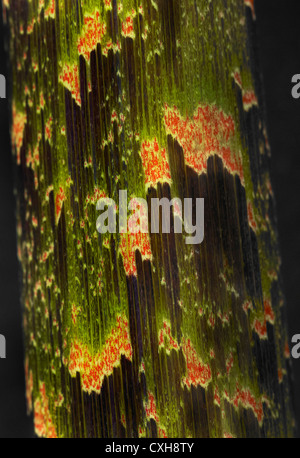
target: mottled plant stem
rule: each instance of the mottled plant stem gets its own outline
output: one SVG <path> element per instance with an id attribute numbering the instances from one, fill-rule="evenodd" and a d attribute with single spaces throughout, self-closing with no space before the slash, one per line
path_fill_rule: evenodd
<path id="1" fill-rule="evenodd" d="M 249 0 L 4 0 L 2 9 L 10 30 L 10 59 L 13 76 L 11 137 L 17 177 L 18 251 L 23 273 L 22 298 L 24 314 L 26 390 L 28 411 L 33 410 L 36 435 L 51 437 L 279 437 L 293 436 L 293 415 L 291 410 L 289 358 L 273 195 L 269 175 L 270 152 L 267 139 L 256 43 L 254 4 Z M 205 235 L 202 244 L 186 245 L 185 234 L 174 234 L 175 208 L 171 217 L 171 234 L 98 234 L 96 203 L 102 196 L 118 200 L 119 190 L 127 190 L 128 198 L 145 198 L 149 204 L 152 197 L 205 198 Z"/>

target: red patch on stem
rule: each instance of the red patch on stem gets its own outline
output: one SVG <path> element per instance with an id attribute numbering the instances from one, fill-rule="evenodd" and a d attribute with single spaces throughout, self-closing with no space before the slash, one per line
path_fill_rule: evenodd
<path id="1" fill-rule="evenodd" d="M 255 319 L 253 323 L 253 327 L 254 329 L 261 339 L 266 339 L 267 337 L 267 322 L 268 322 L 273 325 L 275 320 L 275 315 L 271 305 L 271 303 L 269 299 L 265 299 L 264 302 L 264 313 L 263 317 L 259 319 L 257 318 Z"/>
<path id="2" fill-rule="evenodd" d="M 261 339 L 267 339 L 267 329 L 266 322 L 265 318 L 262 320 L 256 319 L 254 320 L 253 327 L 256 332 Z"/>
<path id="3" fill-rule="evenodd" d="M 242 182 L 244 182 L 244 177 L 241 156 L 232 153 L 230 146 L 230 140 L 234 138 L 235 128 L 233 118 L 225 113 L 214 105 L 199 105 L 194 114 L 192 120 L 189 117 L 183 118 L 176 107 L 171 108 L 166 104 L 164 119 L 167 133 L 172 135 L 176 139 L 183 149 L 186 164 L 191 167 L 199 174 L 207 171 L 207 161 L 210 156 L 215 155 L 219 156 L 223 161 L 225 167 L 230 173 L 239 175 Z"/>
<path id="4" fill-rule="evenodd" d="M 61 214 L 63 203 L 64 201 L 66 196 L 62 187 L 60 187 L 58 193 L 56 194 L 55 201 L 55 211 L 56 223 L 58 223 Z"/>
<path id="5" fill-rule="evenodd" d="M 258 105 L 258 101 L 256 96 L 253 90 L 243 91 L 243 106 L 245 111 L 249 111 L 253 106 L 257 106 Z"/>
<path id="6" fill-rule="evenodd" d="M 148 401 L 145 406 L 146 416 L 148 420 L 153 419 L 154 419 L 158 426 L 159 426 L 159 418 L 155 401 L 154 396 L 151 392 L 148 392 Z M 163 438 L 167 437 L 165 429 L 161 427 L 158 427 L 158 436 Z"/>
<path id="7" fill-rule="evenodd" d="M 290 357 L 290 351 L 288 342 L 286 342 L 285 345 L 284 350 L 284 354 L 285 358 L 289 359 Z"/>
<path id="8" fill-rule="evenodd" d="M 230 354 L 226 361 L 226 370 L 228 376 L 229 374 L 229 373 L 233 366 L 234 360 L 232 353 L 230 353 Z"/>
<path id="9" fill-rule="evenodd" d="M 141 154 L 142 162 L 145 174 L 145 180 L 146 188 L 151 187 L 155 187 L 158 182 L 163 183 L 165 182 L 171 184 L 172 180 L 171 179 L 169 164 L 167 160 L 166 154 L 166 150 L 159 147 L 158 143 L 156 138 L 151 141 L 144 141 L 142 144 Z"/>
<path id="10" fill-rule="evenodd" d="M 133 22 L 133 16 L 134 18 L 135 14 L 130 14 L 132 15 L 128 15 L 125 20 L 122 24 L 122 34 L 124 37 L 128 37 L 134 39 L 135 37 Z"/>
<path id="11" fill-rule="evenodd" d="M 49 3 L 48 7 L 46 9 L 44 14 L 46 19 L 48 19 L 50 17 L 54 19 L 55 17 L 55 0 L 50 0 Z"/>
<path id="12" fill-rule="evenodd" d="M 78 105 L 81 106 L 81 99 L 80 95 L 79 78 L 78 74 L 79 72 L 78 65 L 74 64 L 74 65 L 65 64 L 63 68 L 62 72 L 59 77 L 60 82 L 71 92 L 72 96 L 75 100 Z"/>
<path id="13" fill-rule="evenodd" d="M 220 398 L 218 386 L 216 386 L 214 392 L 214 403 L 220 407 L 221 403 L 221 399 Z"/>
<path id="14" fill-rule="evenodd" d="M 17 158 L 17 163 L 20 164 L 20 150 L 23 142 L 23 138 L 24 130 L 27 119 L 26 114 L 24 113 L 18 112 L 14 103 L 13 104 L 12 111 L 13 117 L 12 130 L 11 134 L 12 140 L 12 145 L 16 152 Z"/>
<path id="15" fill-rule="evenodd" d="M 211 380 L 212 376 L 210 367 L 208 364 L 204 364 L 194 348 L 191 343 L 190 339 L 183 339 L 183 343 L 182 348 L 186 361 L 187 369 L 187 375 L 184 377 L 183 382 L 189 389 L 191 385 L 195 386 L 199 385 L 203 387 L 207 386 Z"/>
<path id="16" fill-rule="evenodd" d="M 264 308 L 265 318 L 269 323 L 274 324 L 275 318 L 274 312 L 272 308 L 270 300 L 266 299 L 265 301 L 264 299 Z"/>
<path id="17" fill-rule="evenodd" d="M 249 389 L 241 389 L 237 383 L 236 392 L 236 393 L 234 397 L 231 401 L 236 408 L 240 405 L 247 409 L 250 408 L 254 413 L 260 425 L 262 423 L 263 417 L 263 408 L 262 401 L 256 399 Z"/>
<path id="18" fill-rule="evenodd" d="M 135 260 L 135 252 L 136 250 L 140 251 L 143 260 L 152 260 L 152 255 L 149 236 L 149 233 L 120 233 L 120 245 L 119 249 L 122 255 L 123 259 L 124 268 L 127 275 L 137 275 L 137 272 Z"/>
<path id="19" fill-rule="evenodd" d="M 40 437 L 53 438 L 57 438 L 55 427 L 52 421 L 48 403 L 48 398 L 46 394 L 46 389 L 44 381 L 43 383 L 40 383 L 39 394 L 37 398 L 34 403 L 34 426 L 36 434 Z"/>
<path id="20" fill-rule="evenodd" d="M 91 51 L 95 49 L 98 43 L 101 43 L 102 38 L 106 32 L 106 27 L 105 23 L 100 21 L 100 15 L 99 11 L 95 11 L 95 13 L 84 17 L 84 24 L 80 38 L 78 39 L 77 46 L 79 54 L 83 55 L 87 61 L 89 60 Z"/>
<path id="21" fill-rule="evenodd" d="M 117 316 L 117 324 L 112 330 L 101 351 L 94 355 L 91 354 L 87 346 L 76 340 L 72 342 L 69 361 L 69 371 L 72 377 L 75 377 L 77 372 L 81 375 L 83 390 L 89 393 L 94 392 L 100 393 L 104 377 L 112 374 L 114 368 L 119 366 L 121 357 L 123 354 L 128 360 L 132 361 L 132 349 L 130 339 L 128 322 L 125 317 Z"/>
<path id="22" fill-rule="evenodd" d="M 171 335 L 171 329 L 169 324 L 165 321 L 163 323 L 163 328 L 160 330 L 159 335 L 159 347 L 165 349 L 168 355 L 170 353 L 172 349 L 176 350 L 180 349 L 178 344 L 173 338 Z"/>

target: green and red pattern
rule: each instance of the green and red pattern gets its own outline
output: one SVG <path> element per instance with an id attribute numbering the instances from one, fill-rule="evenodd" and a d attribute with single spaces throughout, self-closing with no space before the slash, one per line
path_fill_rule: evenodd
<path id="1" fill-rule="evenodd" d="M 36 434 L 48 437 L 281 437 L 293 435 L 294 424 L 291 406 L 289 358 L 273 195 L 269 175 L 270 151 L 267 138 L 258 60 L 254 0 L 7 0 L 3 2 L 3 15 L 10 33 L 9 49 L 12 75 L 11 136 L 16 174 L 18 253 L 22 268 L 24 314 L 26 394 L 28 411 L 33 410 Z M 99 234 L 96 228 L 96 201 L 104 196 L 118 201 L 119 190 L 127 190 L 129 198 L 205 198 L 205 237 L 200 245 L 185 244 L 185 234 L 174 234 L 174 213 L 171 218 L 171 233 Z"/>

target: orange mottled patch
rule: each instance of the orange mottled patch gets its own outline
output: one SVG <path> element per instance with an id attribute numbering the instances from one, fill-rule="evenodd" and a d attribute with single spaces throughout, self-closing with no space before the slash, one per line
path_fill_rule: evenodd
<path id="1" fill-rule="evenodd" d="M 155 401 L 154 395 L 149 391 L 148 394 L 148 400 L 145 406 L 145 410 L 147 419 L 150 420 L 151 418 L 154 419 L 158 426 L 158 436 L 162 438 L 166 438 L 167 436 L 166 432 L 164 428 L 159 426 L 159 422 L 160 422 Z"/>
<path id="2" fill-rule="evenodd" d="M 128 15 L 125 20 L 122 24 L 122 34 L 124 37 L 128 37 L 134 39 L 135 37 L 133 22 L 133 17 L 135 17 L 131 14 L 132 15 Z"/>
<path id="3" fill-rule="evenodd" d="M 290 351 L 288 342 L 286 340 L 284 350 L 284 354 L 285 358 L 289 359 L 290 357 Z"/>
<path id="4" fill-rule="evenodd" d="M 79 309 L 80 308 L 76 307 L 75 303 L 72 303 L 71 308 L 71 318 L 74 325 L 76 325 L 77 317 L 79 313 Z"/>
<path id="5" fill-rule="evenodd" d="M 271 301 L 269 299 L 265 299 L 264 302 L 264 313 L 263 317 L 259 318 L 256 318 L 253 323 L 253 328 L 262 340 L 263 339 L 267 339 L 267 322 L 268 322 L 273 325 L 275 321 L 275 315 L 271 305 Z"/>
<path id="6" fill-rule="evenodd" d="M 15 150 L 17 157 L 17 163 L 20 164 L 20 151 L 23 141 L 23 137 L 25 125 L 27 121 L 27 119 L 26 114 L 18 111 L 17 110 L 14 102 L 13 105 L 12 110 L 13 118 L 12 129 L 11 133 L 12 145 Z"/>
<path id="7" fill-rule="evenodd" d="M 74 65 L 65 64 L 63 68 L 62 72 L 59 77 L 60 82 L 71 92 L 72 96 L 75 100 L 80 107 L 81 105 L 81 100 L 79 82 L 79 72 L 78 65 L 74 64 Z"/>
<path id="8" fill-rule="evenodd" d="M 45 128 L 45 138 L 50 142 L 52 134 L 52 117 L 50 116 L 46 123 Z"/>
<path id="9" fill-rule="evenodd" d="M 62 393 L 59 393 L 59 394 L 54 403 L 55 408 L 60 407 L 63 405 L 64 401 L 64 397 Z"/>
<path id="10" fill-rule="evenodd" d="M 237 384 L 236 388 L 236 392 L 233 398 L 231 401 L 235 407 L 239 407 L 239 404 L 243 406 L 245 408 L 251 408 L 255 415 L 260 425 L 262 423 L 263 419 L 263 408 L 262 401 L 259 399 L 258 401 L 249 389 L 243 389 Z"/>
<path id="11" fill-rule="evenodd" d="M 156 404 L 155 402 L 154 395 L 150 392 L 148 392 L 148 401 L 145 407 L 146 415 L 148 419 L 154 418 L 153 419 L 157 422 L 159 422 L 159 418 L 157 412 Z"/>
<path id="12" fill-rule="evenodd" d="M 40 112 L 40 109 L 44 109 L 45 105 L 45 100 L 43 92 L 41 92 L 40 97 L 40 103 L 38 108 L 37 111 Z"/>
<path id="13" fill-rule="evenodd" d="M 241 90 L 242 88 L 242 81 L 240 72 L 237 70 L 236 70 L 232 73 L 233 79 L 234 77 L 235 82 L 240 88 Z"/>
<path id="14" fill-rule="evenodd" d="M 38 221 L 36 217 L 34 216 L 32 216 L 32 223 L 33 227 L 35 227 L 36 228 L 38 224 Z"/>
<path id="15" fill-rule="evenodd" d="M 250 300 L 246 300 L 243 304 L 242 306 L 244 311 L 245 311 L 246 314 L 249 311 L 247 310 L 251 310 L 253 309 L 252 302 Z"/>
<path id="16" fill-rule="evenodd" d="M 233 355 L 231 352 L 226 361 L 226 370 L 228 376 L 229 374 L 231 369 L 232 369 L 234 361 Z"/>
<path id="17" fill-rule="evenodd" d="M 245 90 L 247 91 L 243 91 L 243 106 L 245 111 L 249 111 L 253 106 L 257 106 L 258 105 L 258 101 L 256 96 L 253 90 Z"/>
<path id="18" fill-rule="evenodd" d="M 40 163 L 39 146 L 39 138 L 38 141 L 34 148 L 33 152 L 29 146 L 26 157 L 26 165 L 27 167 L 31 167 L 34 172 L 34 176 L 37 177 L 37 169 Z"/>
<path id="19" fill-rule="evenodd" d="M 55 0 L 50 0 L 47 8 L 46 9 L 44 14 L 46 19 L 50 18 L 49 17 L 54 19 L 55 17 Z"/>
<path id="20" fill-rule="evenodd" d="M 50 185 L 46 190 L 45 197 L 46 201 L 49 201 L 49 198 L 50 194 L 53 190 L 53 185 Z"/>
<path id="21" fill-rule="evenodd" d="M 267 329 L 266 322 L 265 318 L 261 319 L 255 319 L 253 324 L 253 328 L 261 339 L 267 339 Z"/>
<path id="22" fill-rule="evenodd" d="M 127 359 L 132 360 L 132 349 L 130 339 L 128 322 L 125 316 L 118 316 L 116 325 L 112 330 L 101 351 L 93 355 L 89 350 L 87 345 L 83 344 L 77 340 L 73 341 L 71 347 L 69 361 L 69 371 L 71 376 L 75 377 L 77 372 L 81 375 L 83 390 L 89 393 L 94 392 L 100 393 L 104 377 L 112 374 L 114 368 L 119 366 L 121 356 L 124 355 Z"/>
<path id="23" fill-rule="evenodd" d="M 267 321 L 272 324 L 274 324 L 275 319 L 275 315 L 271 305 L 271 301 L 269 299 L 265 299 L 264 302 L 264 312 L 266 321 Z"/>
<path id="24" fill-rule="evenodd" d="M 219 390 L 218 386 L 216 386 L 214 392 L 214 403 L 220 407 L 221 403 L 221 399 L 219 394 Z"/>
<path id="25" fill-rule="evenodd" d="M 169 164 L 167 160 L 166 153 L 165 149 L 160 148 L 156 138 L 151 141 L 144 141 L 142 144 L 141 155 L 145 176 L 145 180 L 146 188 L 151 187 L 155 187 L 158 182 L 165 182 L 171 184 L 172 180 L 171 179 Z"/>
<path id="26" fill-rule="evenodd" d="M 85 201 L 87 205 L 88 204 L 96 204 L 98 201 L 99 200 L 103 198 L 107 198 L 108 197 L 106 193 L 95 185 L 94 192 L 92 195 L 88 194 Z"/>
<path id="27" fill-rule="evenodd" d="M 54 424 L 53 424 L 49 408 L 48 402 L 48 398 L 46 394 L 46 389 L 44 381 L 43 383 L 40 383 L 39 392 L 38 396 L 34 403 L 34 426 L 36 434 L 40 437 L 52 438 L 56 438 L 57 436 Z"/>
<path id="28" fill-rule="evenodd" d="M 65 195 L 63 187 L 60 187 L 58 193 L 56 194 L 55 201 L 55 211 L 56 223 L 58 223 L 61 214 L 63 203 L 64 201 L 66 196 Z"/>
<path id="29" fill-rule="evenodd" d="M 207 171 L 207 161 L 210 156 L 217 155 L 223 160 L 224 165 L 230 173 L 239 175 L 242 182 L 244 182 L 244 178 L 241 155 L 233 154 L 230 147 L 230 142 L 233 138 L 235 133 L 235 127 L 233 119 L 230 115 L 226 115 L 223 111 L 219 109 L 214 105 L 199 105 L 195 111 L 192 119 L 182 117 L 175 105 L 172 109 L 166 104 L 164 119 L 167 133 L 172 135 L 176 139 L 183 149 L 186 164 L 194 169 L 199 174 Z"/>
<path id="30" fill-rule="evenodd" d="M 214 314 L 212 312 L 209 316 L 207 321 L 209 326 L 213 328 L 214 328 L 216 323 Z"/>
<path id="31" fill-rule="evenodd" d="M 159 338 L 158 336 L 159 343 L 159 347 L 165 349 L 167 354 L 169 354 L 170 353 L 172 349 L 176 350 L 180 349 L 178 344 L 173 338 L 171 334 L 171 329 L 169 324 L 165 321 L 163 323 L 163 327 L 159 332 Z"/>
<path id="32" fill-rule="evenodd" d="M 84 16 L 84 25 L 82 29 L 81 35 L 78 40 L 77 45 L 78 50 L 79 54 L 83 55 L 87 61 L 89 60 L 91 51 L 95 49 L 98 43 L 101 43 L 101 41 L 106 32 L 106 27 L 105 23 L 100 20 L 100 13 L 96 10 L 93 14 Z"/>
<path id="33" fill-rule="evenodd" d="M 235 82 L 240 88 L 242 92 L 242 95 L 243 107 L 245 111 L 249 111 L 253 106 L 257 106 L 258 102 L 257 98 L 253 89 L 247 89 L 243 87 L 243 84 L 241 75 L 239 71 L 235 70 L 232 74 L 233 77 Z"/>
<path id="34" fill-rule="evenodd" d="M 38 3 L 38 13 L 40 14 L 45 5 L 45 0 L 39 0 Z"/>
<path id="35" fill-rule="evenodd" d="M 212 376 L 211 370 L 209 364 L 204 364 L 191 343 L 190 339 L 183 339 L 182 349 L 186 360 L 187 370 L 187 375 L 184 377 L 183 382 L 189 389 L 191 385 L 195 386 L 199 385 L 203 387 L 207 386 L 211 380 Z"/>
<path id="36" fill-rule="evenodd" d="M 112 9 L 112 1 L 110 0 L 104 0 L 105 8 L 105 9 L 109 10 Z"/>
<path id="37" fill-rule="evenodd" d="M 28 24 L 27 29 L 27 34 L 31 34 L 33 31 L 34 26 L 35 22 L 35 18 L 33 17 L 30 23 Z"/>
<path id="38" fill-rule="evenodd" d="M 150 243 L 149 234 L 147 233 L 137 232 L 139 233 L 120 233 L 120 245 L 119 249 L 121 253 L 123 258 L 124 268 L 127 275 L 137 275 L 137 272 L 135 260 L 135 252 L 136 250 L 140 251 L 143 260 L 152 260 L 152 255 Z"/>
<path id="39" fill-rule="evenodd" d="M 132 212 L 133 211 L 134 212 L 130 217 L 128 221 L 128 233 L 134 233 L 138 232 L 147 233 L 148 231 L 148 208 L 145 204 L 140 202 L 137 198 L 133 197 L 130 202 Z"/>

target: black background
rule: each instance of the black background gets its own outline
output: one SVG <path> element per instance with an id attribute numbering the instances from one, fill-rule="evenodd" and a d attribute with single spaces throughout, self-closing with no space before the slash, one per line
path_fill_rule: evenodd
<path id="1" fill-rule="evenodd" d="M 289 337 L 300 332 L 300 243 L 298 239 L 300 235 L 300 99 L 296 100 L 291 97 L 292 86 L 291 79 L 294 74 L 300 73 L 300 26 L 300 0 L 257 0 L 255 5 L 260 51 L 261 67 L 265 97 L 268 131 L 272 154 L 272 165 L 271 176 L 277 205 L 278 227 L 282 260 L 282 270 L 285 294 L 287 301 L 287 310 Z M 5 336 L 7 344 L 7 359 L 0 359 L 0 438 L 11 437 L 33 437 L 33 418 L 26 416 L 21 315 L 18 265 L 16 255 L 16 228 L 9 132 L 8 105 L 7 100 L 0 98 L 0 280 L 0 333 Z M 298 426 L 300 422 L 300 360 L 292 360 L 294 377 L 294 407 Z M 4 50 L 1 17 L 0 32 L 0 73 L 8 76 L 6 57 Z"/>

